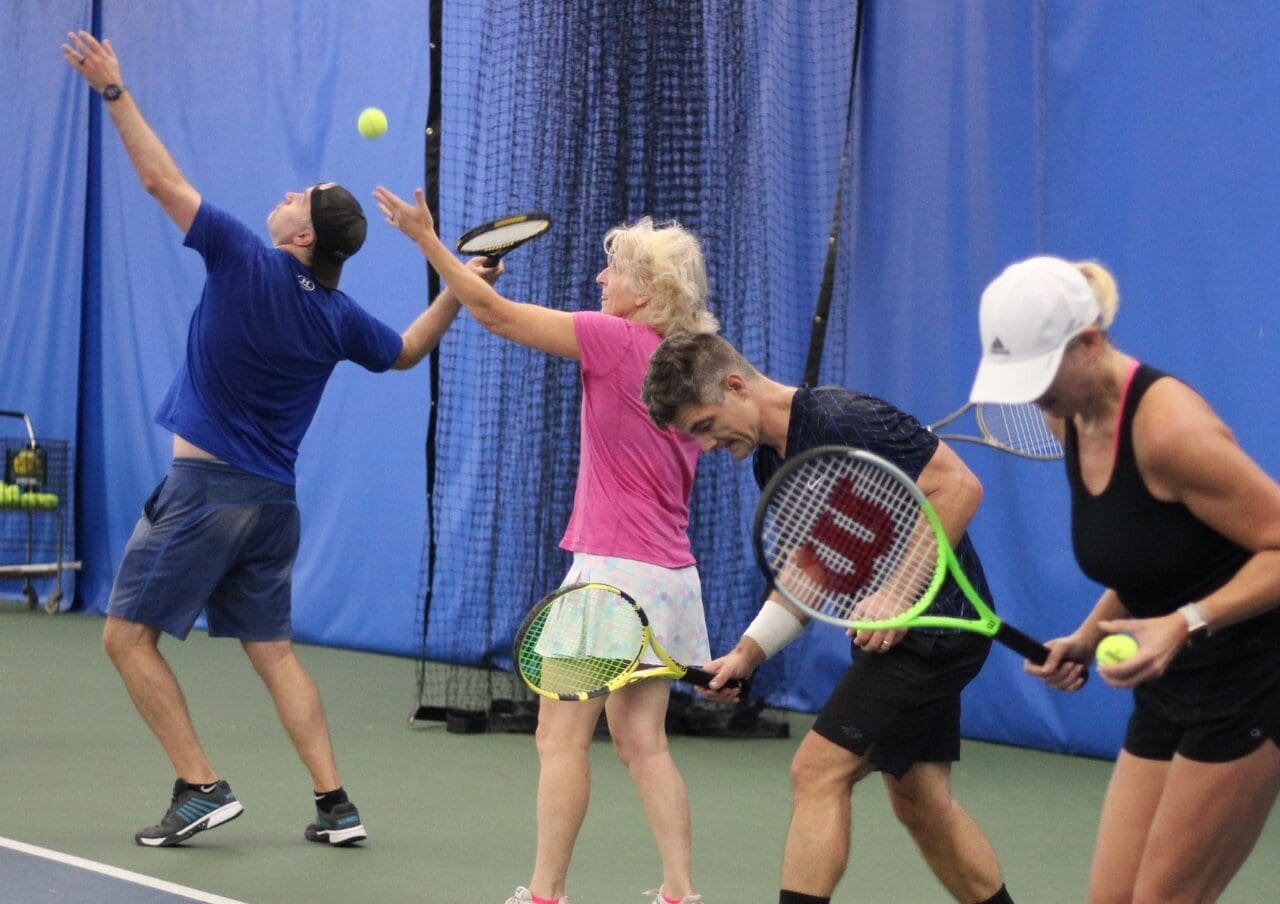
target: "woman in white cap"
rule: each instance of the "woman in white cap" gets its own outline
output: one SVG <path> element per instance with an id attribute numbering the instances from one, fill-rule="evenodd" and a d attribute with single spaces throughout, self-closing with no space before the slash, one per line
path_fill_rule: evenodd
<path id="1" fill-rule="evenodd" d="M 1025 665 L 1026 670 L 1061 690 L 1078 690 L 1097 642 L 1110 633 L 1129 633 L 1139 644 L 1132 658 L 1097 670 L 1110 685 L 1134 689 L 1135 706 L 1104 802 L 1090 876 L 1090 902 L 1215 901 L 1251 852 L 1280 790 L 1280 488 L 1238 445 L 1231 432 L 1195 390 L 1118 350 L 1106 335 L 1119 303 L 1115 280 L 1100 264 L 1036 256 L 1009 266 L 983 292 L 980 317 L 984 352 L 971 395 L 973 401 L 1038 404 L 1064 444 L 1072 502 L 1072 536 L 1077 561 L 1085 574 L 1107 588 L 1075 633 L 1049 642 L 1052 652 L 1044 666 Z"/>

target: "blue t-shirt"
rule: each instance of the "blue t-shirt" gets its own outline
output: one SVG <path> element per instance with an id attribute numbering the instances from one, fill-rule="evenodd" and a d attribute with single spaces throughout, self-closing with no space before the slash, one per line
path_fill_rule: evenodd
<path id="1" fill-rule="evenodd" d="M 802 388 L 793 397 L 786 440 L 786 452 L 789 457 L 816 447 L 833 445 L 857 448 L 886 459 L 915 480 L 934 456 L 939 440 L 915 418 L 883 400 L 837 387 Z M 977 552 L 966 532 L 955 546 L 958 563 L 980 597 L 995 608 Z M 955 582 L 949 575 L 929 612 L 933 614 L 973 618 L 976 614 Z M 762 445 L 756 449 L 753 460 L 754 476 L 762 489 L 782 464 L 782 458 L 770 447 Z M 933 633 L 943 633 L 938 629 L 926 629 Z"/>
<path id="2" fill-rule="evenodd" d="M 374 372 L 388 370 L 402 351 L 402 338 L 396 331 L 367 313 L 343 292 L 319 286 L 308 269 L 289 253 L 271 248 L 237 219 L 203 201 L 183 243 L 203 255 L 208 276 L 189 328 L 185 359 L 155 417 L 157 423 L 226 462 L 247 472 L 292 485 L 299 444 L 312 420 L 330 374 L 338 361 L 351 360 Z"/>

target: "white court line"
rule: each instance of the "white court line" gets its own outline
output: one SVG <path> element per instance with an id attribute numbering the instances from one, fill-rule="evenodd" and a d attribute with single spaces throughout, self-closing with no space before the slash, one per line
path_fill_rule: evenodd
<path id="1" fill-rule="evenodd" d="M 20 842 L 0 836 L 0 846 L 24 853 L 158 890 L 182 896 L 208 904 L 246 904 L 237 900 L 201 891 L 120 868 Z"/>

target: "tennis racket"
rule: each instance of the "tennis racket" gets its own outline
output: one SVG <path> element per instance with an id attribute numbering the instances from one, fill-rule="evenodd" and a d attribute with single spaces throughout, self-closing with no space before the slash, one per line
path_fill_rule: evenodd
<path id="1" fill-rule="evenodd" d="M 675 662 L 655 639 L 644 610 L 629 594 L 614 586 L 596 581 L 563 586 L 540 600 L 527 615 L 515 637 L 513 657 L 520 676 L 529 688 L 541 696 L 562 700 L 586 700 L 606 694 L 643 679 L 656 678 L 684 680 L 705 688 L 713 677 L 711 673 Z M 641 662 L 648 650 L 661 664 Z M 744 687 L 744 682 L 732 678 L 725 687 Z"/>
<path id="2" fill-rule="evenodd" d="M 540 211 L 517 214 L 488 222 L 467 231 L 456 240 L 456 248 L 461 253 L 469 255 L 486 255 L 485 266 L 494 267 L 505 254 L 546 232 L 553 225 L 549 215 Z"/>
<path id="3" fill-rule="evenodd" d="M 1063 458 L 1063 450 L 1058 440 L 1049 429 L 1039 408 L 1034 403 L 1012 404 L 977 403 L 971 402 L 929 427 L 940 439 L 978 443 L 998 450 L 1034 460 L 1058 460 Z M 951 425 L 970 411 L 974 412 L 976 433 L 939 432 L 941 428 Z M 966 429 L 961 425 L 957 425 L 953 430 Z"/>
<path id="4" fill-rule="evenodd" d="M 927 627 L 958 628 L 994 638 L 1036 664 L 1043 664 L 1050 651 L 1039 642 L 1001 620 L 973 588 L 961 568 L 934 509 L 912 479 L 891 463 L 864 451 L 832 446 L 811 449 L 785 462 L 768 483 L 756 508 L 753 537 L 758 562 L 774 588 L 787 600 L 818 620 L 859 631 Z M 977 612 L 974 619 L 928 612 L 950 574 Z"/>

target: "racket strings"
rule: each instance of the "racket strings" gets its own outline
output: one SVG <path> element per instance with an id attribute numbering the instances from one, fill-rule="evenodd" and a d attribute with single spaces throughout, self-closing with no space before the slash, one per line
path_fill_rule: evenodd
<path id="1" fill-rule="evenodd" d="M 820 456 L 797 469 L 776 490 L 767 510 L 763 550 L 778 589 L 821 617 L 844 622 L 889 620 L 911 609 L 931 585 L 938 566 L 937 541 L 913 494 L 892 473 L 851 456 Z"/>
<path id="2" fill-rule="evenodd" d="M 459 244 L 458 250 L 464 253 L 477 254 L 502 250 L 524 242 L 538 235 L 550 227 L 549 221 L 541 219 L 532 219 L 496 227 L 469 238 Z"/>
<path id="3" fill-rule="evenodd" d="M 644 625 L 634 607 L 618 593 L 601 585 L 569 589 L 547 601 L 533 617 L 517 648 L 517 666 L 528 681 L 544 690 L 556 694 L 582 694 L 601 690 L 634 666 L 644 646 Z"/>
<path id="4" fill-rule="evenodd" d="M 1020 404 L 991 404 L 979 403 L 976 410 L 976 416 L 980 430 L 985 437 L 1007 448 L 1030 455 L 1048 458 L 1060 458 L 1063 453 L 1061 444 L 1048 427 L 1039 407 L 1032 403 Z"/>

